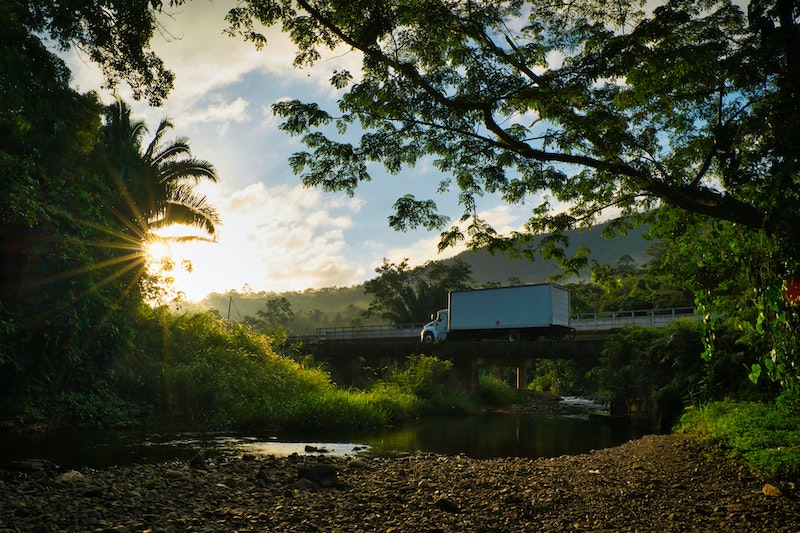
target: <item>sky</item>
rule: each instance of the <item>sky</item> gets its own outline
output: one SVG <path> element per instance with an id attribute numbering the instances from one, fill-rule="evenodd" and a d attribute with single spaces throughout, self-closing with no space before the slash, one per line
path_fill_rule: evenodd
<path id="1" fill-rule="evenodd" d="M 449 257 L 463 250 L 457 247 L 438 254 L 439 231 L 396 232 L 389 227 L 387 219 L 397 198 L 411 192 L 419 199 L 433 199 L 444 213 L 456 221 L 461 215 L 456 192 L 436 194 L 439 183 L 444 177 L 427 159 L 397 175 L 387 175 L 380 166 L 372 166 L 373 181 L 360 186 L 353 197 L 304 188 L 287 163 L 291 154 L 305 149 L 301 142 L 278 129 L 281 120 L 272 115 L 271 104 L 284 99 L 311 101 L 334 113 L 339 93 L 328 84 L 334 70 L 346 68 L 357 74 L 361 55 L 345 48 L 331 52 L 310 69 L 297 70 L 292 67 L 295 47 L 277 30 L 267 33 L 268 45 L 259 51 L 250 43 L 224 35 L 224 16 L 231 2 L 194 0 L 162 17 L 163 28 L 150 45 L 176 75 L 173 91 L 160 109 L 134 101 L 125 85 L 117 88 L 117 94 L 132 105 L 134 118 L 143 119 L 153 130 L 164 116 L 173 120 L 173 135 L 189 137 L 193 156 L 213 163 L 220 181 L 197 187 L 219 211 L 222 219 L 216 243 L 198 242 L 171 246 L 175 261 L 191 260 L 191 272 L 175 271 L 176 287 L 190 300 L 200 300 L 209 293 L 230 290 L 280 292 L 356 285 L 376 276 L 375 270 L 385 259 L 397 263 L 407 258 L 411 266 Z M 532 206 L 509 206 L 496 197 L 486 196 L 479 205 L 479 213 L 501 233 L 521 228 Z M 74 50 L 65 58 L 73 73 L 73 86 L 81 92 L 95 90 L 110 104 L 116 95 L 101 89 L 103 77 L 87 58 Z"/>

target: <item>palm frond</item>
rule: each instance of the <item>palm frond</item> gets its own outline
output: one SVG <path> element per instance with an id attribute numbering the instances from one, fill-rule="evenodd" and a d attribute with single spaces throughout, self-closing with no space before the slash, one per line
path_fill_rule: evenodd
<path id="1" fill-rule="evenodd" d="M 147 161 L 153 161 L 154 157 L 153 155 L 161 146 L 163 137 L 168 131 L 174 127 L 172 123 L 168 118 L 163 118 L 156 130 L 154 136 L 143 155 Z"/>
<path id="2" fill-rule="evenodd" d="M 149 160 L 152 164 L 157 166 L 178 158 L 182 156 L 191 157 L 191 152 L 188 139 L 184 137 L 179 137 L 167 143 L 165 143 L 159 146 L 157 150 L 150 156 Z"/>
<path id="3" fill-rule="evenodd" d="M 173 224 L 183 224 L 200 228 L 212 237 L 216 237 L 216 227 L 221 224 L 221 219 L 216 209 L 208 202 L 206 197 L 194 193 L 191 186 L 187 184 L 182 184 L 171 189 L 168 200 L 156 220 L 150 226 L 164 227 Z"/>
<path id="4" fill-rule="evenodd" d="M 203 179 L 207 179 L 213 182 L 217 182 L 218 178 L 214 167 L 210 162 L 203 160 L 191 158 L 168 162 L 163 164 L 159 169 L 159 178 L 162 183 L 173 182 L 177 182 L 185 179 L 197 183 Z"/>
<path id="5" fill-rule="evenodd" d="M 192 188 L 203 179 L 217 181 L 216 171 L 211 163 L 192 157 L 187 137 L 178 137 L 172 140 L 165 140 L 166 134 L 175 126 L 167 117 L 160 122 L 151 141 L 143 151 L 143 137 L 149 130 L 143 121 L 131 120 L 131 107 L 120 99 L 114 103 L 106 108 L 106 119 L 104 130 L 103 152 L 99 154 L 100 165 L 105 169 L 104 173 L 115 183 L 118 195 L 111 204 L 127 231 L 138 230 L 142 237 L 153 236 L 153 231 L 174 224 L 184 224 L 198 228 L 211 237 L 187 236 L 188 240 L 214 240 L 216 236 L 216 227 L 221 224 L 220 216 L 214 207 L 209 204 L 206 198 L 193 192 Z M 184 237 L 173 237 L 173 241 Z"/>
<path id="6" fill-rule="evenodd" d="M 139 151 L 142 145 L 142 140 L 145 134 L 149 131 L 144 121 L 138 120 L 129 123 L 129 144 L 137 151 Z"/>

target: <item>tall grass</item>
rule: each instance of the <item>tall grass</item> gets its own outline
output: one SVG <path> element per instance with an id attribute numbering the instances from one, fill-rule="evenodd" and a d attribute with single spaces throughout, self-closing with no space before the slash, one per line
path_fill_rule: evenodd
<path id="1" fill-rule="evenodd" d="M 779 405 L 729 400 L 711 403 L 705 406 L 689 409 L 682 418 L 677 432 L 692 435 L 714 444 L 727 455 L 766 478 L 800 481 L 800 416 Z"/>
<path id="2" fill-rule="evenodd" d="M 223 427 L 291 427 L 295 428 L 352 427 L 367 427 L 384 425 L 394 418 L 408 415 L 415 407 L 414 395 L 397 390 L 393 395 L 381 390 L 369 392 L 339 389 L 331 381 L 328 373 L 318 368 L 308 368 L 276 352 L 269 338 L 254 331 L 245 325 L 224 321 L 210 314 L 176 316 L 156 313 L 153 317 L 162 330 L 160 350 L 163 386 L 161 400 L 166 421 L 174 425 L 202 426 L 206 428 Z"/>
<path id="3" fill-rule="evenodd" d="M 271 338 L 254 331 L 244 324 L 229 322 L 208 313 L 176 315 L 165 310 L 143 307 L 132 320 L 131 334 L 119 352 L 108 355 L 109 364 L 101 380 L 87 380 L 86 387 L 46 398 L 42 394 L 27 403 L 36 408 L 25 413 L 28 420 L 46 420 L 50 425 L 99 428 L 148 425 L 176 429 L 204 429 L 350 428 L 383 426 L 394 420 L 429 414 L 473 412 L 477 409 L 477 399 L 450 387 L 450 362 L 426 355 L 415 356 L 393 367 L 365 390 L 338 388 L 329 373 L 282 355 Z"/>
<path id="4" fill-rule="evenodd" d="M 419 414 L 464 413 L 472 412 L 477 409 L 475 398 L 454 389 L 449 384 L 452 362 L 422 354 L 409 357 L 401 364 L 395 364 L 372 386 L 372 393 L 390 399 L 400 399 L 405 395 L 414 399 L 413 402 L 400 400 L 398 407 L 404 415 Z"/>

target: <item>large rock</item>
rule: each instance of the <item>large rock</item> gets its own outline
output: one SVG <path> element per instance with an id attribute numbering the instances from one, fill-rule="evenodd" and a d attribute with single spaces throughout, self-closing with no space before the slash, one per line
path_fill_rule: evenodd
<path id="1" fill-rule="evenodd" d="M 297 471 L 298 479 L 306 479 L 313 482 L 321 487 L 331 487 L 338 486 L 339 482 L 337 472 L 335 468 L 328 464 L 305 464 L 297 466 Z"/>

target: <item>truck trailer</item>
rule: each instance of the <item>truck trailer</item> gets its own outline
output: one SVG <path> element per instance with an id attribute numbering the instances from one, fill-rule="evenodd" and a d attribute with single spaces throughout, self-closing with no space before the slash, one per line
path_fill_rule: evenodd
<path id="1" fill-rule="evenodd" d="M 557 284 L 545 283 L 486 289 L 453 291 L 448 294 L 448 308 L 439 310 L 423 328 L 420 334 L 421 341 L 427 343 L 448 339 L 454 340 L 505 339 L 510 342 L 536 339 L 541 337 L 560 338 L 575 333 L 570 326 L 570 294 L 567 288 Z"/>

